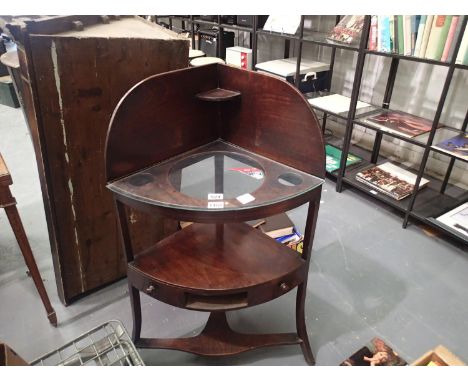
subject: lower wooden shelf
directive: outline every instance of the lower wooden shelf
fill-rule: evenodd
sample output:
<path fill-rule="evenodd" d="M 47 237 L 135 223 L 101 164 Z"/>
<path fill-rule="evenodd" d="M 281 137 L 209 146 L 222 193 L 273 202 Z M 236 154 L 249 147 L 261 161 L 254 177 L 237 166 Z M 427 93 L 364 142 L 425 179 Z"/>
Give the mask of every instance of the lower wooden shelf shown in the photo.
<path fill-rule="evenodd" d="M 296 333 L 255 334 L 246 334 L 237 332 L 231 329 L 228 323 L 224 312 L 211 313 L 209 318 L 205 327 L 199 335 L 193 337 L 175 338 L 141 338 L 135 341 L 136 346 L 140 348 L 150 348 L 179 350 L 205 356 L 226 356 L 238 354 L 258 348 L 271 346 L 286 345 L 303 344 L 303 342 Z"/>
<path fill-rule="evenodd" d="M 306 278 L 306 262 L 301 258 L 300 254 L 277 242 L 261 232 L 244 223 L 235 223 L 222 225 L 202 224 L 195 223 L 165 239 L 135 257 L 134 261 L 128 264 L 128 276 L 133 285 L 141 291 L 161 301 L 187 309 L 203 311 L 223 311 L 243 308 L 271 300 L 291 290 Z"/>

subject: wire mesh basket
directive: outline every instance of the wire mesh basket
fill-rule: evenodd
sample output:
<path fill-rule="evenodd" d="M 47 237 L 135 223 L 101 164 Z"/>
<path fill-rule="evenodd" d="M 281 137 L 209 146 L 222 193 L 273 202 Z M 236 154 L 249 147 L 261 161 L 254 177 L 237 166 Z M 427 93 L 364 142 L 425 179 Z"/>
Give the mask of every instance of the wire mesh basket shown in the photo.
<path fill-rule="evenodd" d="M 145 366 L 125 328 L 121 322 L 117 320 L 111 320 L 85 333 L 54 351 L 48 353 L 32 362 L 31 365 L 44 366 Z"/>

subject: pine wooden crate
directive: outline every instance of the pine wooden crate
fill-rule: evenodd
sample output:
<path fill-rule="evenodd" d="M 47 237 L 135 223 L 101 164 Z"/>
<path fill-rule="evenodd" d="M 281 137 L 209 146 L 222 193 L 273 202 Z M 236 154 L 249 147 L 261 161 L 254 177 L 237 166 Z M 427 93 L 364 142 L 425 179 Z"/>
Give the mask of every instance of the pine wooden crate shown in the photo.
<path fill-rule="evenodd" d="M 439 364 L 442 366 L 465 366 L 466 364 L 442 345 L 438 345 L 437 347 L 429 351 L 423 355 L 411 364 L 413 366 L 427 366 L 431 361 Z"/>

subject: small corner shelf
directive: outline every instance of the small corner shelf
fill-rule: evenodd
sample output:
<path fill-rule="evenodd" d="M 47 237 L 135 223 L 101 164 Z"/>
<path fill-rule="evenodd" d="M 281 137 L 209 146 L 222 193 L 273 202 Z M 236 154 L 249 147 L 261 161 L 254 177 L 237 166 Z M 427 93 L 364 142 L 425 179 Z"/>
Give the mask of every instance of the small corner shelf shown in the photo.
<path fill-rule="evenodd" d="M 240 97 L 241 93 L 237 91 L 234 91 L 220 88 L 216 88 L 196 94 L 196 98 L 205 101 L 214 102 L 218 102 L 229 101 Z"/>

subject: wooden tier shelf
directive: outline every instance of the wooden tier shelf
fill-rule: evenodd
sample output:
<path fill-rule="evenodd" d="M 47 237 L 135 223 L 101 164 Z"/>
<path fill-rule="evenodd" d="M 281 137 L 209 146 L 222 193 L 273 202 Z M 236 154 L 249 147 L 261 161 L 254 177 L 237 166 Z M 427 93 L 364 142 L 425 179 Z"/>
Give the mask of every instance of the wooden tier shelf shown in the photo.
<path fill-rule="evenodd" d="M 258 304 L 279 296 L 289 291 L 302 281 L 305 275 L 304 268 L 305 262 L 298 253 L 272 239 L 258 230 L 244 223 L 233 223 L 223 225 L 193 224 L 158 243 L 136 257 L 128 266 L 128 277 L 140 290 L 167 303 L 184 308 L 205 311 L 229 310 Z"/>
<path fill-rule="evenodd" d="M 204 101 L 215 102 L 219 102 L 228 101 L 239 98 L 241 96 L 241 92 L 218 88 L 213 89 L 196 94 L 196 98 Z"/>
<path fill-rule="evenodd" d="M 193 337 L 177 338 L 141 338 L 136 341 L 136 346 L 140 348 L 150 348 L 179 350 L 205 356 L 224 356 L 233 355 L 258 348 L 271 346 L 300 344 L 303 347 L 303 342 L 296 333 L 260 334 L 246 334 L 233 331 L 229 326 L 224 312 L 213 312 L 210 316 L 204 329 L 199 335 Z M 309 363 L 314 363 L 313 358 L 308 360 Z"/>

